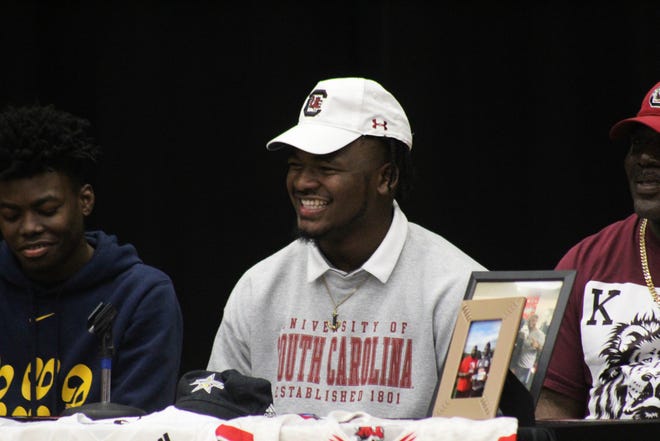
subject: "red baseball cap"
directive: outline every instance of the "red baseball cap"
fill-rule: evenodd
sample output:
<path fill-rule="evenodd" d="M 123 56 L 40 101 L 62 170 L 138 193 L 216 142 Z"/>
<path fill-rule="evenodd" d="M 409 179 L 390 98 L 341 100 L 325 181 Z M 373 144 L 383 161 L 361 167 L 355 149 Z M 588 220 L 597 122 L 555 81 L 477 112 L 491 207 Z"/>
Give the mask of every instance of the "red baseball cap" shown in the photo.
<path fill-rule="evenodd" d="M 636 124 L 642 124 L 647 126 L 656 132 L 660 132 L 660 81 L 651 88 L 642 101 L 641 107 L 636 117 L 629 118 L 619 121 L 610 129 L 609 136 L 614 141 L 618 141 L 627 136 L 631 128 Z"/>

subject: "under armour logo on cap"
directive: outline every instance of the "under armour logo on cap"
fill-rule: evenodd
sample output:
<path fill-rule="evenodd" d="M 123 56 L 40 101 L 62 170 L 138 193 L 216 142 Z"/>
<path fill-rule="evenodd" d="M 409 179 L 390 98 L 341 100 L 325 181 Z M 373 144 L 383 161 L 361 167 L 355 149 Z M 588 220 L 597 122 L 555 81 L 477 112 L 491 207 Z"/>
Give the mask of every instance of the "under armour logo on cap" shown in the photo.
<path fill-rule="evenodd" d="M 372 128 L 377 129 L 379 126 L 383 128 L 383 130 L 387 130 L 387 121 L 383 120 L 382 122 L 378 122 L 376 119 L 372 119 Z"/>

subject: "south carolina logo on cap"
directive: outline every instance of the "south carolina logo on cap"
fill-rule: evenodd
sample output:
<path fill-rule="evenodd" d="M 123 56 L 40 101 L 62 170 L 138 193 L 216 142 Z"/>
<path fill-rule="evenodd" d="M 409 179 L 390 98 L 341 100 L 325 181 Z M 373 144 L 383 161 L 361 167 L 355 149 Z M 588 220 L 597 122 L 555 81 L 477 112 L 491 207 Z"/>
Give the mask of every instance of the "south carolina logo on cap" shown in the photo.
<path fill-rule="evenodd" d="M 327 92 L 321 89 L 319 90 L 315 90 L 310 94 L 306 103 L 303 111 L 305 116 L 313 117 L 320 113 L 322 109 L 322 105 L 325 98 L 327 98 Z"/>
<path fill-rule="evenodd" d="M 650 94 L 649 101 L 649 105 L 652 107 L 660 107 L 660 87 L 658 87 Z"/>
<path fill-rule="evenodd" d="M 610 138 L 615 141 L 624 140 L 629 134 L 631 129 L 637 125 L 642 124 L 655 131 L 660 133 L 660 81 L 649 90 L 642 101 L 641 106 L 636 116 L 624 119 L 616 123 L 610 130 Z"/>

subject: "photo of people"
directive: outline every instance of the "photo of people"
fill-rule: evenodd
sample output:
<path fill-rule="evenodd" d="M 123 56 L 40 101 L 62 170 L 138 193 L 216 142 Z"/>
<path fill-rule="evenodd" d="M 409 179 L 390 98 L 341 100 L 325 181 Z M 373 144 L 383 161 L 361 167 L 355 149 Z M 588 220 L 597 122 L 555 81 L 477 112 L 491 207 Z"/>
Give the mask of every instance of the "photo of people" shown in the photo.
<path fill-rule="evenodd" d="M 471 299 L 497 298 L 519 296 L 526 296 L 526 301 L 517 338 L 514 345 L 509 368 L 528 390 L 532 390 L 533 383 L 539 368 L 539 360 L 546 342 L 549 327 L 552 321 L 563 282 L 559 280 L 555 281 L 533 281 L 506 282 L 489 282 L 481 281 L 476 286 Z"/>
<path fill-rule="evenodd" d="M 496 346 L 502 322 L 501 320 L 483 320 L 471 322 L 465 345 L 463 352 L 463 356 L 459 365 L 452 398 L 481 397 L 485 388 L 492 360 Z"/>
<path fill-rule="evenodd" d="M 537 369 L 538 358 L 545 342 L 546 333 L 539 328 L 539 316 L 535 313 L 531 313 L 522 323 L 518 334 L 510 367 L 521 383 L 530 389 L 531 385 L 531 381 Z"/>

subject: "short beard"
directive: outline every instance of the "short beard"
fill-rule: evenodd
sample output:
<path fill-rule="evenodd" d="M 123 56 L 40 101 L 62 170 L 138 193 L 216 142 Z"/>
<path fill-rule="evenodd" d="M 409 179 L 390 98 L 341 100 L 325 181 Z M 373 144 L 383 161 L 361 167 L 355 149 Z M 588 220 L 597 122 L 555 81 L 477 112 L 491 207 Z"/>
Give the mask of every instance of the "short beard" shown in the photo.
<path fill-rule="evenodd" d="M 291 233 L 294 240 L 300 240 L 306 243 L 316 243 L 318 237 L 310 235 L 308 232 L 301 229 L 296 225 L 293 226 L 292 233 Z"/>
<path fill-rule="evenodd" d="M 318 244 L 320 240 L 338 235 L 341 237 L 342 235 L 351 230 L 352 227 L 363 218 L 367 210 L 366 200 L 365 202 L 356 215 L 343 225 L 318 233 L 312 234 L 308 231 L 301 229 L 295 224 L 292 232 L 294 239 L 302 241 L 306 243 L 313 243 Z"/>

